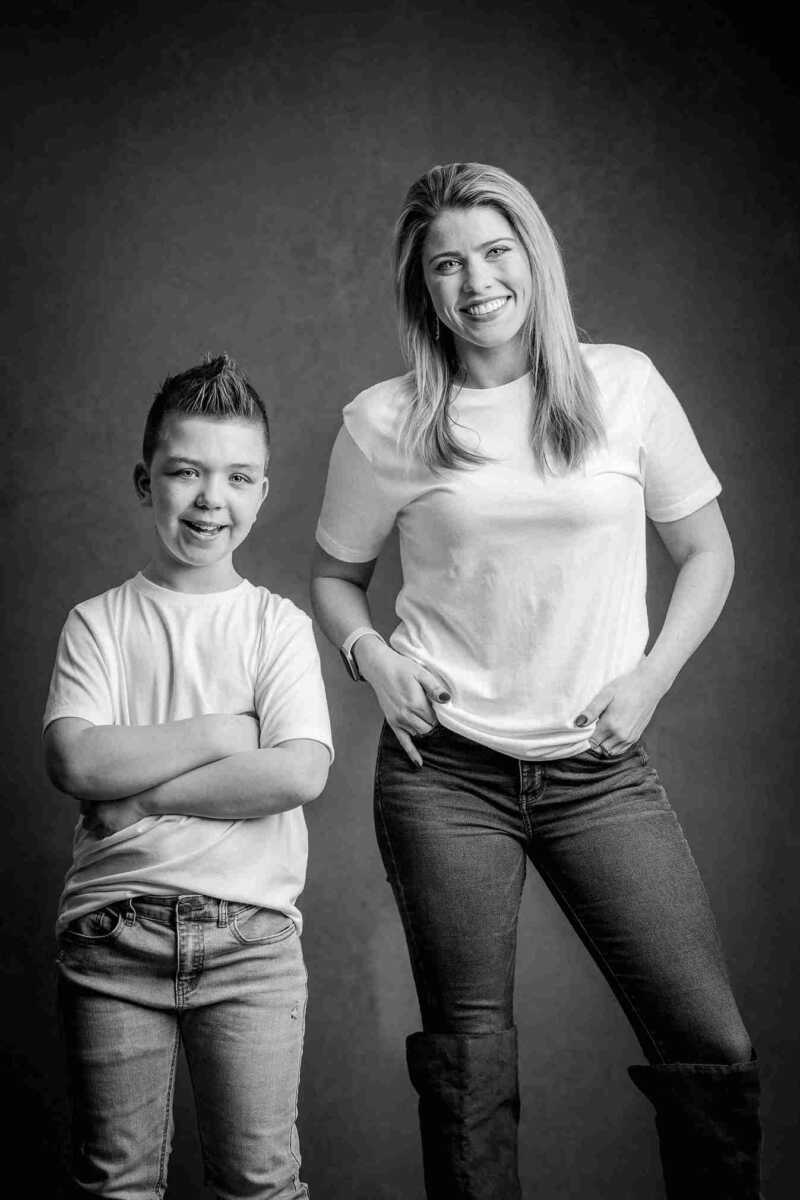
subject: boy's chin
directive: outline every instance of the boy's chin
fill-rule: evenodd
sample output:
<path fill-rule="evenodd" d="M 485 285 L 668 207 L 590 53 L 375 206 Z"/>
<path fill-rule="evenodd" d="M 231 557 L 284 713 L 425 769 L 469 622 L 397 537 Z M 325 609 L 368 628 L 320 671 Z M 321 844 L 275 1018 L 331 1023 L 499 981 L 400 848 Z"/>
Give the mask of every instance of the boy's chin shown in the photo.
<path fill-rule="evenodd" d="M 170 586 L 178 586 L 186 590 L 207 590 L 218 583 L 222 588 L 238 577 L 232 559 L 233 552 L 230 548 L 215 547 L 211 543 L 207 548 L 201 547 L 184 548 L 167 546 L 159 536 L 150 565 L 151 569 Z"/>

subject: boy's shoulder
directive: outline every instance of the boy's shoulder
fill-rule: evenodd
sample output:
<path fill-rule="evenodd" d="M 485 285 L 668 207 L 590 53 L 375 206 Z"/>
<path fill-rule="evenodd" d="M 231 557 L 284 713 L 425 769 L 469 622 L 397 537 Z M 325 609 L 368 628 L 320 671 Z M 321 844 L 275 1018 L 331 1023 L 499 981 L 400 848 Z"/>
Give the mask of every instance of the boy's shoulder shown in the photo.
<path fill-rule="evenodd" d="M 82 627 L 100 640 L 108 633 L 117 634 L 125 627 L 133 634 L 141 619 L 148 623 L 147 613 L 156 610 L 159 614 L 159 626 L 169 638 L 171 630 L 185 630 L 187 616 L 196 634 L 221 628 L 243 640 L 258 639 L 265 648 L 290 639 L 296 634 L 312 629 L 311 617 L 290 599 L 245 578 L 235 588 L 212 594 L 178 592 L 154 584 L 140 573 L 120 584 L 76 604 L 68 615 L 67 624 Z M 224 619 L 223 626 L 218 622 L 221 615 Z"/>
<path fill-rule="evenodd" d="M 269 675 L 273 668 L 290 658 L 308 664 L 318 661 L 318 652 L 311 617 L 290 599 L 273 592 L 263 585 L 255 585 L 248 582 L 248 588 L 243 595 L 243 600 L 252 606 L 248 612 L 241 608 L 236 624 L 244 637 L 256 635 L 256 657 L 261 669 Z"/>
<path fill-rule="evenodd" d="M 261 620 L 271 622 L 277 625 L 300 625 L 311 624 L 311 617 L 292 600 L 273 591 L 263 584 L 255 584 L 244 578 L 242 588 L 238 589 L 242 603 L 257 609 Z"/>
<path fill-rule="evenodd" d="M 75 604 L 70 611 L 69 616 L 81 619 L 87 624 L 91 624 L 111 618 L 130 598 L 131 594 L 135 589 L 135 576 L 115 586 Z"/>

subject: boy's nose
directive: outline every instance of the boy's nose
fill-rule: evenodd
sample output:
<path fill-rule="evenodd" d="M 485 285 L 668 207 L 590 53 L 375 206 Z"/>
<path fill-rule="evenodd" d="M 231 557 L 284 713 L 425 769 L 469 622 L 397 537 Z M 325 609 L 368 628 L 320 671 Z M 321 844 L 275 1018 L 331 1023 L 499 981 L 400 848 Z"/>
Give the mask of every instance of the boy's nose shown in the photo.
<path fill-rule="evenodd" d="M 202 509 L 216 509 L 222 507 L 221 502 L 215 490 L 206 488 L 195 498 L 195 506 Z"/>

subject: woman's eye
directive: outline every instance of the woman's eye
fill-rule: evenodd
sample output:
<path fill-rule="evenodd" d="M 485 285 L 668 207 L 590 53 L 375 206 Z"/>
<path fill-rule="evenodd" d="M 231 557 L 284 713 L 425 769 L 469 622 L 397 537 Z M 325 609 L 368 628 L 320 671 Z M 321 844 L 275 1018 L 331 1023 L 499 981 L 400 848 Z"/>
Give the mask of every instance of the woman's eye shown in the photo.
<path fill-rule="evenodd" d="M 448 260 L 440 260 L 436 265 L 436 271 L 439 273 L 450 273 L 459 267 L 459 261 L 454 259 L 450 259 Z"/>
<path fill-rule="evenodd" d="M 510 247 L 506 246 L 496 246 L 489 249 L 487 256 L 500 256 L 510 251 Z"/>

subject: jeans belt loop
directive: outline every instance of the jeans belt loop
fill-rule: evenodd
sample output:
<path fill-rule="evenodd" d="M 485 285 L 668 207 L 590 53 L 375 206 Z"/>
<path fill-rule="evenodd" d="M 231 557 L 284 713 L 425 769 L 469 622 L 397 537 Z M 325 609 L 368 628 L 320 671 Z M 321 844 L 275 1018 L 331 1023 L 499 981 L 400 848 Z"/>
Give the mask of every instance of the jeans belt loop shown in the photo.
<path fill-rule="evenodd" d="M 136 924 L 136 912 L 132 897 L 127 899 L 126 905 L 125 924 L 130 927 Z"/>
<path fill-rule="evenodd" d="M 218 917 L 218 927 L 223 928 L 227 926 L 228 922 L 228 901 L 224 899 L 219 902 Z"/>

